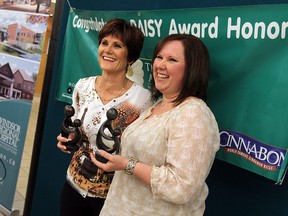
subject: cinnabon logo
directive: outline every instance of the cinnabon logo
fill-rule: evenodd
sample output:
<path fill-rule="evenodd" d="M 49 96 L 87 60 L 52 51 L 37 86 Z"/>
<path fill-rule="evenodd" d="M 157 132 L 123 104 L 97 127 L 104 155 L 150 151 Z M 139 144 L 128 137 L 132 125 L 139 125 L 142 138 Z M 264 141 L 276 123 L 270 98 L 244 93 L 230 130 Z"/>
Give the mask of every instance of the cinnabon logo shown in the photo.
<path fill-rule="evenodd" d="M 245 135 L 232 131 L 222 130 L 220 133 L 220 144 L 223 149 L 227 152 L 231 153 L 236 154 L 250 161 L 260 167 L 264 169 L 271 170 L 280 169 L 285 158 L 286 150 L 265 144 L 260 142 Z"/>

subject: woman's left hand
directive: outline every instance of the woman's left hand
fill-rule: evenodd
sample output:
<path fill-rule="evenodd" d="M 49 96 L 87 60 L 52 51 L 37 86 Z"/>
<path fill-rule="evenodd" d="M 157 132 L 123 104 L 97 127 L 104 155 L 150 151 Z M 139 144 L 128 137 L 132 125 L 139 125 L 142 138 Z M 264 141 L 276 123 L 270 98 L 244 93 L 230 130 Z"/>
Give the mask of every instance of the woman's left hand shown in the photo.
<path fill-rule="evenodd" d="M 119 155 L 110 154 L 103 150 L 98 150 L 98 153 L 103 157 L 107 159 L 108 161 L 107 163 L 103 163 L 99 161 L 96 160 L 95 155 L 94 153 L 90 153 L 90 157 L 93 163 L 98 167 L 102 169 L 107 172 L 117 171 L 118 170 L 125 170 L 125 168 L 128 162 L 128 158 L 125 158 Z"/>

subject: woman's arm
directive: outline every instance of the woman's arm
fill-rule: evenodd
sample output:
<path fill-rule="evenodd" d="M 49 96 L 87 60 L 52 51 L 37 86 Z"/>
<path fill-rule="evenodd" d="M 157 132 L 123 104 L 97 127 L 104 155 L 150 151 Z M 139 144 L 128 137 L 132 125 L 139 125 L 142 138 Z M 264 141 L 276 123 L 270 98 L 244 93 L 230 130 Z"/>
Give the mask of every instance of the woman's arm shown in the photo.
<path fill-rule="evenodd" d="M 121 156 L 120 155 L 116 155 L 110 154 L 102 150 L 98 150 L 98 153 L 102 156 L 108 160 L 108 162 L 106 163 L 102 163 L 96 160 L 95 156 L 92 152 L 90 155 L 92 162 L 97 166 L 107 172 L 116 171 L 121 171 L 121 170 L 125 171 L 128 163 L 129 159 Z M 138 178 L 143 182 L 150 185 L 152 166 L 139 162 L 138 161 L 132 171 L 133 175 Z"/>

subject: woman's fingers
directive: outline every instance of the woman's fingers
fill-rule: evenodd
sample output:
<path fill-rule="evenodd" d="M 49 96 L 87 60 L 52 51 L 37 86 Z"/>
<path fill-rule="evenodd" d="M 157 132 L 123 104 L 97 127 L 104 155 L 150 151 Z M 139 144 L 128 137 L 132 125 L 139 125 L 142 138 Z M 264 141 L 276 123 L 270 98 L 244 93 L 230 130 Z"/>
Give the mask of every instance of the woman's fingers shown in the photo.
<path fill-rule="evenodd" d="M 113 165 L 112 161 L 109 161 L 109 159 L 111 160 L 113 156 L 113 155 L 110 154 L 105 151 L 101 150 L 98 150 L 97 154 L 98 154 L 104 158 L 108 160 L 108 162 L 107 163 L 103 163 L 97 160 L 94 153 L 90 153 L 90 157 L 93 163 L 98 167 L 104 170 L 104 171 L 111 172 L 109 171 L 114 171 L 113 166 Z"/>
<path fill-rule="evenodd" d="M 94 153 L 90 153 L 90 157 L 92 162 L 98 167 L 101 169 L 105 170 L 103 171 L 108 171 L 106 170 L 105 169 L 105 163 L 103 163 L 99 161 L 95 158 L 95 154 Z"/>
<path fill-rule="evenodd" d="M 113 155 L 103 150 L 98 150 L 98 153 L 103 157 L 109 161 L 111 161 L 111 160 L 113 156 Z"/>
<path fill-rule="evenodd" d="M 57 136 L 57 140 L 64 143 L 65 142 L 71 141 L 71 139 L 64 137 L 60 134 Z"/>
<path fill-rule="evenodd" d="M 58 143 L 57 142 L 57 146 L 62 152 L 66 153 L 70 153 L 68 154 L 72 153 L 66 149 L 68 148 L 64 145 L 62 144 L 69 141 L 70 140 L 64 137 L 63 138 L 61 134 L 60 133 L 57 137 Z"/>

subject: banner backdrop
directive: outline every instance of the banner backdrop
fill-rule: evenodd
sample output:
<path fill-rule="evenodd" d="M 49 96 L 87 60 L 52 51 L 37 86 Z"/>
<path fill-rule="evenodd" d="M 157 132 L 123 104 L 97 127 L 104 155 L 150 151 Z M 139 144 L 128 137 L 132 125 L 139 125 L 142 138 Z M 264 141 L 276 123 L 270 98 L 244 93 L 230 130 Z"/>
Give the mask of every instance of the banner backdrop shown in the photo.
<path fill-rule="evenodd" d="M 0 100 L 0 208 L 1 204 L 7 209 L 12 210 L 14 195 L 18 177 L 21 161 L 24 146 L 29 118 L 31 109 L 31 102 L 20 100 L 9 100 Z"/>
<path fill-rule="evenodd" d="M 208 103 L 215 115 L 219 124 L 221 140 L 221 148 L 217 154 L 217 158 L 266 177 L 279 183 L 283 178 L 287 165 L 287 159 L 286 155 L 288 144 L 288 113 L 287 92 L 288 74 L 288 45 L 287 41 L 288 13 L 288 5 L 283 4 L 279 5 L 267 5 L 215 8 L 186 9 L 143 11 L 87 11 L 71 9 L 68 21 L 61 63 L 61 69 L 57 94 L 57 99 L 64 102 L 71 103 L 72 92 L 76 82 L 80 78 L 100 74 L 101 71 L 97 62 L 97 52 L 98 44 L 97 37 L 100 30 L 109 19 L 117 17 L 129 20 L 131 24 L 140 27 L 145 35 L 145 41 L 140 60 L 142 61 L 145 74 L 144 81 L 144 86 L 149 88 L 149 79 L 151 71 L 151 59 L 154 47 L 159 40 L 169 34 L 180 33 L 193 34 L 202 39 L 210 51 L 212 68 L 208 93 Z"/>

